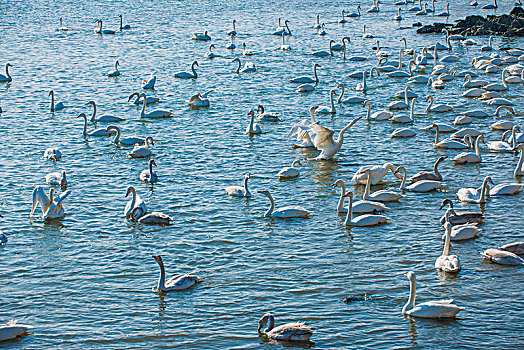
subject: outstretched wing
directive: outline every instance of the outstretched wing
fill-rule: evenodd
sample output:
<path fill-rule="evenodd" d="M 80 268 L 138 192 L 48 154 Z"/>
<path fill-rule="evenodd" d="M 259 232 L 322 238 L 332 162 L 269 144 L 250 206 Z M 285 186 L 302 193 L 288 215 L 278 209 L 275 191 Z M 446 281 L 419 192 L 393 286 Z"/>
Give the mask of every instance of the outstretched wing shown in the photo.
<path fill-rule="evenodd" d="M 329 129 L 322 126 L 317 123 L 310 124 L 310 128 L 316 135 L 312 140 L 314 145 L 317 149 L 322 150 L 326 149 L 330 147 L 334 144 L 333 136 L 335 131 Z"/>

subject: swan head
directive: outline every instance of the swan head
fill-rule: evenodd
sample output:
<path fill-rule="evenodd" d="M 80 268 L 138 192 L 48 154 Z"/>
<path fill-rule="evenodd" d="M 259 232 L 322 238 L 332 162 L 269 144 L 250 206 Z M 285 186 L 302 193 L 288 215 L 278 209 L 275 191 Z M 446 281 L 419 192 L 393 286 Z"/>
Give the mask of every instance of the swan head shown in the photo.
<path fill-rule="evenodd" d="M 286 21 L 283 23 L 287 24 L 285 23 L 290 23 L 290 21 L 289 20 L 285 20 Z"/>
<path fill-rule="evenodd" d="M 336 91 L 335 90 L 331 90 L 330 93 L 332 95 L 337 95 Z"/>
<path fill-rule="evenodd" d="M 426 98 L 425 102 L 426 100 L 426 102 L 430 100 L 433 100 L 433 97 L 430 95 L 429 94 Z"/>
<path fill-rule="evenodd" d="M 54 95 L 54 91 L 52 90 L 51 90 L 48 95 L 49 96 Z"/>
<path fill-rule="evenodd" d="M 447 223 L 449 220 L 449 218 L 451 214 L 456 215 L 456 212 L 451 208 L 449 208 L 446 210 L 445 217 Z"/>
<path fill-rule="evenodd" d="M 76 118 L 82 118 L 87 119 L 87 117 L 84 113 L 80 113 Z"/>
<path fill-rule="evenodd" d="M 141 96 L 136 92 L 135 92 L 131 94 L 128 99 L 128 102 L 130 102 L 132 98 L 136 96 L 139 97 Z"/>
<path fill-rule="evenodd" d="M 250 173 L 246 173 L 245 177 L 246 179 L 250 179 L 251 176 Z"/>
<path fill-rule="evenodd" d="M 149 162 L 150 166 L 151 165 L 157 166 L 157 165 L 154 159 L 150 159 Z"/>
<path fill-rule="evenodd" d="M 438 158 L 436 162 L 438 164 L 439 164 L 446 159 L 447 159 L 447 156 L 442 156 Z"/>
<path fill-rule="evenodd" d="M 247 115 L 252 116 L 254 116 L 255 112 L 252 110 L 250 110 Z"/>
<path fill-rule="evenodd" d="M 198 67 L 199 67 L 199 65 L 197 61 L 195 61 L 191 64 Z"/>
<path fill-rule="evenodd" d="M 524 150 L 524 143 L 518 143 L 520 144 L 516 145 L 515 150 Z"/>
<path fill-rule="evenodd" d="M 163 261 L 161 255 L 153 255 L 152 257 L 154 258 L 159 265 L 163 266 Z M 137 209 L 136 207 L 134 211 L 133 209 L 133 212 Z"/>
<path fill-rule="evenodd" d="M 267 313 L 263 315 L 258 322 L 258 332 L 261 333 L 262 333 L 262 328 L 266 326 L 268 323 L 270 317 L 274 317 L 273 316 L 271 313 Z"/>
<path fill-rule="evenodd" d="M 321 65 L 317 63 L 315 63 L 314 67 L 321 68 Z"/>
<path fill-rule="evenodd" d="M 264 107 L 262 105 L 258 105 L 257 108 L 257 112 L 265 113 L 264 112 Z"/>
<path fill-rule="evenodd" d="M 345 193 L 344 196 L 345 197 L 349 197 L 352 201 L 353 197 L 353 192 L 351 191 L 349 191 Z"/>
<path fill-rule="evenodd" d="M 399 166 L 399 168 L 398 166 L 394 172 L 394 176 L 395 175 L 400 172 L 406 172 L 406 171 L 405 167 L 401 166 Z"/>
<path fill-rule="evenodd" d="M 451 210 L 452 208 L 453 210 L 453 204 L 451 200 L 447 198 L 443 200 L 439 208 L 440 211 L 445 205 L 449 205 Z"/>
<path fill-rule="evenodd" d="M 259 190 L 258 193 L 262 194 L 268 197 L 270 197 L 270 194 L 268 190 Z"/>
<path fill-rule="evenodd" d="M 129 186 L 127 190 L 126 194 L 125 198 L 126 197 L 131 193 L 136 193 L 135 188 L 133 186 Z"/>
<path fill-rule="evenodd" d="M 87 105 L 91 105 L 96 106 L 96 103 L 92 100 L 90 100 L 90 101 L 85 104 Z"/>
<path fill-rule="evenodd" d="M 492 184 L 493 186 L 494 184 L 491 178 L 492 177 L 487 176 L 484 180 L 484 182 L 488 183 L 486 182 L 488 182 Z"/>
<path fill-rule="evenodd" d="M 9 63 L 8 64 L 7 62 L 6 67 L 14 67 Z"/>
<path fill-rule="evenodd" d="M 414 272 L 410 271 L 408 272 L 404 275 L 408 277 L 407 278 L 411 281 L 416 279 L 416 276 Z"/>
<path fill-rule="evenodd" d="M 148 136 L 145 141 L 146 144 L 149 144 L 154 145 L 154 142 L 152 137 L 150 136 Z"/>
<path fill-rule="evenodd" d="M 338 85 L 337 83 L 337 88 L 341 88 L 345 87 L 345 84 L 341 83 L 339 83 Z"/>
<path fill-rule="evenodd" d="M 334 188 L 338 186 L 344 186 L 344 184 L 343 180 L 339 179 L 334 182 L 336 183 L 333 183 L 332 188 Z"/>

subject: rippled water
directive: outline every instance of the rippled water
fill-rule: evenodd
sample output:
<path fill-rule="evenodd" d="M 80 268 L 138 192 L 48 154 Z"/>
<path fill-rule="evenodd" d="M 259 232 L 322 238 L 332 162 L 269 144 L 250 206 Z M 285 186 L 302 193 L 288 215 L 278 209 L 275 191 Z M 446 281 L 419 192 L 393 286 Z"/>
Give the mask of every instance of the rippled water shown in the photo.
<path fill-rule="evenodd" d="M 130 2 L 22 2 L 6 0 L 0 10 L 2 41 L 1 64 L 12 63 L 13 83 L 0 86 L 2 112 L 0 116 L 1 192 L 0 212 L 6 217 L 0 223 L 10 242 L 0 248 L 0 320 L 15 319 L 35 327 L 31 335 L 1 345 L 8 348 L 132 348 L 267 349 L 279 346 L 263 344 L 255 331 L 259 317 L 268 310 L 276 314 L 277 324 L 301 320 L 314 328 L 313 340 L 318 348 L 515 348 L 523 345 L 522 269 L 483 263 L 478 251 L 522 239 L 523 197 L 493 198 L 485 207 L 486 218 L 480 239 L 452 245 L 452 252 L 459 255 L 464 268 L 456 278 L 439 276 L 433 266 L 442 249 L 439 203 L 462 187 L 479 186 L 484 176 L 491 175 L 495 183 L 515 181 L 512 175 L 517 156 L 484 152 L 481 165 L 453 166 L 448 159 L 441 166 L 446 186 L 442 191 L 429 194 L 409 194 L 399 203 L 388 204 L 392 223 L 381 227 L 346 229 L 334 211 L 339 196 L 330 186 L 339 177 L 349 183 L 353 173 L 362 165 L 390 162 L 406 166 L 409 175 L 430 168 L 439 154 L 456 155 L 457 151 L 434 151 L 431 134 L 418 129 L 435 121 L 451 123 L 458 112 L 474 108 L 495 111 L 476 100 L 460 98 L 462 80 L 450 82 L 439 93 L 419 84 L 412 88 L 416 93 L 437 95 L 437 102 L 453 104 L 455 112 L 427 115 L 421 102 L 416 107 L 415 138 L 393 141 L 388 136 L 396 127 L 387 122 L 369 124 L 363 119 L 347 132 L 344 146 L 332 161 L 306 161 L 318 152 L 292 148 L 285 136 L 291 124 L 307 116 L 309 106 L 329 103 L 328 94 L 338 81 L 354 86 L 357 82 L 345 76 L 352 70 L 377 64 L 370 47 L 376 42 L 360 38 L 363 23 L 394 56 L 401 47 L 400 36 L 417 48 L 444 40 L 442 35 L 417 36 L 410 27 L 414 21 L 429 23 L 446 19 L 416 16 L 405 11 L 402 23 L 393 23 L 396 7 L 386 0 L 379 14 L 367 14 L 344 25 L 337 24 L 342 8 L 353 11 L 357 3 L 301 1 L 277 5 L 269 1 L 191 2 L 152 1 Z M 154 154 L 160 181 L 151 187 L 138 181 L 139 172 L 147 167 L 147 160 L 128 159 L 128 149 L 114 146 L 108 138 L 83 138 L 79 112 L 91 113 L 85 103 L 93 98 L 102 112 L 127 118 L 120 125 L 125 135 L 152 135 L 155 141 Z M 67 217 L 56 223 L 29 218 L 32 188 L 43 184 L 46 172 L 67 169 L 71 194 L 65 203 Z M 400 314 L 410 288 L 404 273 L 410 270 L 417 272 L 419 301 L 452 297 L 465 308 L 454 321 L 407 319 Z M 278 205 L 299 204 L 314 212 L 309 220 L 274 221 L 262 217 L 269 204 L 265 197 L 257 194 L 250 200 L 228 198 L 222 188 L 240 183 L 246 171 L 252 173 L 251 190 L 270 189 Z M 126 221 L 122 214 L 127 186 L 134 185 L 151 210 L 161 210 L 174 218 L 173 225 L 166 228 L 137 226 Z M 173 119 L 140 121 L 138 108 L 126 103 L 129 93 L 140 90 L 140 81 L 152 72 L 159 77 L 154 95 L 163 101 L 155 107 L 173 110 Z M 153 253 L 162 253 L 168 273 L 187 272 L 198 274 L 204 281 L 191 290 L 160 296 L 150 290 L 159 276 Z M 232 58 L 241 57 L 241 50 L 226 51 L 232 18 L 237 18 L 237 46 L 244 42 L 257 54 L 251 58 L 259 70 L 253 74 L 233 74 Z M 381 76 L 368 81 L 373 110 L 387 106 L 394 92 L 404 89 L 405 80 Z M 370 56 L 365 63 L 344 62 L 338 52 L 333 58 L 318 59 L 307 54 L 327 47 L 330 37 L 339 40 L 344 35 L 352 38 L 351 53 Z M 283 116 L 282 123 L 262 123 L 264 134 L 250 138 L 244 134 L 248 110 L 260 103 Z M 298 95 L 289 78 L 310 73 L 314 62 L 321 63 L 319 87 L 310 95 Z M 338 107 L 335 117 L 317 116 L 321 124 L 339 130 L 357 115 L 365 115 L 361 105 Z M 292 22 L 291 52 L 278 51 L 282 39 L 271 35 L 279 16 Z M 104 18 L 104 28 L 117 28 L 119 13 L 133 29 L 114 35 L 93 35 L 94 18 Z M 220 56 L 212 61 L 202 58 L 209 44 L 190 40 L 191 32 L 209 30 Z M 279 183 L 276 172 L 296 159 L 303 160 L 300 179 Z M 192 94 L 214 88 L 209 109 L 190 110 L 185 102 Z M 463 56 L 456 68 L 468 68 L 472 57 L 480 53 L 480 46 L 466 47 L 456 44 L 453 53 Z M 187 70 L 194 59 L 199 59 L 198 80 L 173 79 L 175 71 Z M 51 115 L 47 96 L 51 88 L 69 108 Z M 451 5 L 450 22 L 473 12 L 467 1 Z M 501 138 L 488 129 L 495 118 L 476 120 L 470 125 L 486 132 L 486 141 Z M 64 157 L 56 163 L 41 159 L 45 147 L 59 146 Z M 523 110 L 522 85 L 513 85 L 505 95 L 515 101 L 518 112 Z M 522 39 L 495 38 L 494 47 L 522 47 Z M 329 34 L 320 38 L 312 28 L 318 12 Z M 121 78 L 107 78 L 116 58 L 120 60 Z M 71 32 L 56 32 L 60 15 Z M 498 13 L 509 12 L 514 1 L 503 1 Z M 386 187 L 395 188 L 399 182 L 388 174 Z M 522 123 L 522 114 L 503 118 Z M 495 83 L 500 75 L 481 76 Z M 466 210 L 478 210 L 477 205 L 463 205 Z M 348 295 L 356 300 L 348 304 L 342 301 Z M 481 45 L 488 41 L 484 36 L 476 38 Z M 357 186 L 358 198 L 364 190 Z"/>

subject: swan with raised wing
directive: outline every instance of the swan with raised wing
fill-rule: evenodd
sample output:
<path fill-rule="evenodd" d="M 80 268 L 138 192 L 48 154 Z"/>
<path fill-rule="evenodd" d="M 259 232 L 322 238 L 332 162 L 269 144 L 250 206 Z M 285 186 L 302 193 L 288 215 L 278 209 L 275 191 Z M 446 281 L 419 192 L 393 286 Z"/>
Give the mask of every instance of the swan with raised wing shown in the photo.
<path fill-rule="evenodd" d="M 97 107 L 95 102 L 91 100 L 85 104 L 93 106 L 93 113 L 90 119 L 90 122 L 96 123 L 98 122 L 103 123 L 116 122 L 120 122 L 126 120 L 123 118 L 106 114 L 97 117 Z"/>
<path fill-rule="evenodd" d="M 71 191 L 69 190 L 64 192 L 55 199 L 53 194 L 57 193 L 53 187 L 49 191 L 49 196 L 45 193 L 42 187 L 38 186 L 33 190 L 32 197 L 32 207 L 30 213 L 31 217 L 39 203 L 42 211 L 42 216 L 43 220 L 48 219 L 61 218 L 65 216 L 65 210 L 62 204 L 63 200 L 64 200 L 70 195 Z"/>
<path fill-rule="evenodd" d="M 54 92 L 52 89 L 49 93 L 49 96 L 51 96 L 51 100 L 50 111 L 53 112 L 64 109 L 65 107 L 65 105 L 61 102 L 55 103 L 55 99 Z"/>
<path fill-rule="evenodd" d="M 129 219 L 133 218 L 132 213 L 135 208 L 139 209 L 135 214 L 134 218 L 137 219 L 146 214 L 147 212 L 147 207 L 145 203 L 141 198 L 136 192 L 135 188 L 133 186 L 129 186 L 127 189 L 125 198 L 132 194 L 132 198 L 126 203 L 124 210 L 124 216 Z"/>
<path fill-rule="evenodd" d="M 133 149 L 129 152 L 129 156 L 132 158 L 145 158 L 151 156 L 152 153 L 150 149 L 150 145 L 154 145 L 153 138 L 150 136 L 148 136 L 145 141 L 143 145 L 138 144 L 138 143 L 134 145 Z"/>
<path fill-rule="evenodd" d="M 263 216 L 265 217 L 280 218 L 284 219 L 291 218 L 308 218 L 311 213 L 307 210 L 301 207 L 297 206 L 289 206 L 277 209 L 275 209 L 275 203 L 273 198 L 268 190 L 262 190 L 257 192 L 263 194 L 270 200 L 270 207 Z"/>
<path fill-rule="evenodd" d="M 367 170 L 371 170 L 371 185 L 375 185 L 379 183 L 385 175 L 387 175 L 388 171 L 395 172 L 395 166 L 390 163 L 385 163 L 382 165 L 369 165 L 360 167 L 357 172 L 353 175 L 352 180 L 356 183 L 363 184 L 365 185 L 368 179 Z M 398 175 L 397 178 L 401 178 Z"/>
<path fill-rule="evenodd" d="M 281 325 L 275 328 L 275 323 L 274 316 L 270 313 L 266 313 L 258 322 L 258 330 L 259 336 L 272 340 L 294 342 L 308 342 L 313 333 L 310 327 L 301 322 L 289 323 Z M 262 330 L 266 325 L 268 325 L 266 329 Z"/>
<path fill-rule="evenodd" d="M 157 167 L 157 165 L 154 159 L 150 159 L 148 163 L 149 167 L 148 169 L 143 169 L 139 176 L 140 180 L 146 183 L 152 183 L 157 182 L 158 178 L 157 174 L 153 171 L 153 165 Z"/>
<path fill-rule="evenodd" d="M 225 187 L 226 194 L 230 196 L 237 197 L 251 197 L 251 193 L 248 188 L 248 181 L 250 178 L 250 173 L 247 173 L 244 177 L 244 179 L 243 186 L 231 186 Z"/>
<path fill-rule="evenodd" d="M 208 98 L 209 94 L 215 90 L 211 89 L 202 94 L 198 93 L 190 97 L 191 98 L 187 101 L 190 107 L 197 108 L 204 107 L 208 107 L 210 106 L 210 102 Z"/>
<path fill-rule="evenodd" d="M 359 120 L 361 119 L 361 117 L 357 117 L 342 129 L 339 133 L 337 140 L 333 140 L 334 131 L 324 127 L 316 123 L 311 124 L 310 127 L 311 131 L 316 135 L 312 140 L 315 147 L 322 152 L 313 160 L 329 160 L 338 152 L 341 147 L 343 143 L 343 136 L 345 132 Z"/>
<path fill-rule="evenodd" d="M 157 79 L 156 76 L 152 75 L 150 77 L 144 80 L 143 80 L 142 84 L 142 88 L 145 89 L 149 89 L 154 90 L 154 87 Z"/>
<path fill-rule="evenodd" d="M 463 202 L 477 203 L 480 204 L 485 203 L 487 199 L 488 187 L 488 183 L 494 184 L 491 178 L 488 175 L 484 180 L 480 190 L 475 188 L 462 188 L 458 190 L 457 195 L 458 199 Z"/>
<path fill-rule="evenodd" d="M 443 251 L 441 256 L 437 258 L 435 264 L 435 268 L 440 271 L 447 273 L 458 273 L 461 269 L 461 265 L 459 259 L 457 255 L 449 255 L 450 246 L 451 240 L 451 235 L 452 227 L 451 223 L 447 222 L 444 224 L 445 232 L 445 237 L 446 235 Z"/>
<path fill-rule="evenodd" d="M 348 204 L 346 217 L 344 223 L 345 226 L 349 226 L 366 227 L 379 225 L 388 223 L 389 218 L 383 215 L 375 214 L 366 214 L 358 216 L 353 219 L 353 192 L 349 191 L 343 196 L 349 197 L 349 202 Z"/>
<path fill-rule="evenodd" d="M 443 184 L 439 181 L 429 180 L 421 180 L 407 186 L 405 186 L 407 177 L 407 171 L 404 166 L 399 166 L 394 173 L 395 175 L 400 172 L 403 172 L 402 181 L 400 188 L 401 190 L 405 190 L 413 192 L 426 193 L 440 188 Z"/>
<path fill-rule="evenodd" d="M 312 141 L 311 137 L 312 135 L 314 139 L 314 135 L 309 128 L 311 124 L 316 122 L 314 116 L 314 114 L 318 106 L 314 106 L 309 109 L 310 118 L 311 122 L 307 119 L 304 119 L 299 122 L 294 124 L 290 130 L 286 137 L 287 138 L 297 135 L 297 142 L 300 142 L 300 144 L 293 144 L 294 147 L 303 148 L 315 147 Z"/>
<path fill-rule="evenodd" d="M 199 278 L 197 276 L 185 274 L 177 274 L 172 277 L 166 281 L 166 276 L 164 264 L 161 255 L 153 255 L 153 257 L 158 264 L 160 268 L 160 274 L 158 282 L 156 286 L 152 288 L 152 291 L 159 293 L 160 292 L 166 293 L 168 292 L 187 289 L 195 285 L 199 282 Z"/>

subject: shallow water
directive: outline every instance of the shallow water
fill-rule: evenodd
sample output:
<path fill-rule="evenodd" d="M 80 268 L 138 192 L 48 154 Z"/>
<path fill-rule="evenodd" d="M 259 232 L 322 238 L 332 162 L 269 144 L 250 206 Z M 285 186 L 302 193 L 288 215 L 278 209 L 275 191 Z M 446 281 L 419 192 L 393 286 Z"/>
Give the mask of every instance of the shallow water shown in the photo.
<path fill-rule="evenodd" d="M 3 53 L 0 63 L 11 62 L 14 82 L 0 85 L 0 125 L 2 164 L 0 211 L 5 217 L 0 223 L 10 242 L 0 248 L 0 320 L 16 319 L 35 327 L 31 335 L 1 345 L 7 348 L 130 348 L 269 349 L 256 335 L 257 320 L 267 311 L 275 313 L 277 324 L 300 320 L 313 327 L 315 347 L 324 349 L 369 348 L 515 348 L 523 345 L 522 269 L 483 263 L 478 251 L 522 239 L 523 197 L 494 198 L 484 206 L 486 217 L 479 239 L 452 244 L 451 252 L 459 255 L 464 268 L 457 277 L 439 276 L 433 266 L 442 249 L 439 203 L 462 187 L 478 187 L 488 174 L 495 183 L 512 182 L 517 156 L 484 152 L 481 165 L 454 166 L 449 159 L 440 166 L 445 179 L 444 190 L 429 194 L 409 194 L 399 203 L 389 203 L 391 224 L 379 227 L 346 229 L 335 212 L 339 192 L 330 187 L 339 177 L 348 183 L 360 165 L 390 163 L 406 166 L 409 175 L 430 168 L 441 153 L 453 158 L 457 151 L 436 151 L 431 145 L 434 135 L 419 129 L 436 121 L 451 123 L 459 111 L 478 108 L 495 111 L 476 100 L 458 97 L 464 91 L 458 78 L 438 92 L 416 84 L 412 89 L 423 97 L 429 93 L 456 108 L 453 113 L 425 114 L 423 102 L 416 105 L 416 138 L 392 141 L 388 136 L 396 127 L 387 122 L 371 123 L 361 120 L 347 132 L 343 147 L 332 161 L 307 161 L 318 152 L 291 148 L 285 137 L 292 123 L 308 117 L 309 106 L 329 104 L 329 91 L 342 81 L 352 87 L 358 82 L 345 77 L 349 71 L 375 66 L 372 40 L 360 39 L 363 23 L 394 57 L 402 46 L 398 39 L 403 36 L 416 49 L 444 39 L 441 35 L 418 36 L 410 27 L 413 22 L 443 22 L 446 18 L 420 17 L 404 11 L 401 24 L 391 21 L 397 9 L 387 0 L 378 14 L 367 14 L 344 25 L 336 23 L 343 8 L 353 12 L 356 4 L 305 1 L 278 5 L 268 1 L 215 3 L 154 1 L 128 2 L 69 2 L 62 5 L 41 1 L 23 2 L 6 0 L 0 11 Z M 139 182 L 138 174 L 147 167 L 147 160 L 128 159 L 128 148 L 114 146 L 109 138 L 83 138 L 79 112 L 92 113 L 85 102 L 95 99 L 100 114 L 109 113 L 127 118 L 119 125 L 125 135 L 151 135 L 155 141 L 153 150 L 160 179 L 153 187 Z M 32 188 L 43 185 L 46 172 L 66 169 L 72 194 L 64 201 L 67 215 L 63 220 L 48 222 L 29 217 Z M 408 281 L 403 274 L 410 270 L 417 272 L 420 301 L 450 297 L 465 308 L 454 321 L 405 319 L 400 312 L 408 297 Z M 139 227 L 124 220 L 123 211 L 127 186 L 133 185 L 152 211 L 163 211 L 174 218 L 172 227 Z M 140 121 L 139 108 L 127 103 L 127 98 L 151 72 L 159 78 L 153 95 L 162 99 L 155 107 L 173 110 L 173 119 Z M 168 273 L 187 272 L 199 275 L 204 281 L 193 289 L 161 296 L 151 291 L 158 277 L 158 267 L 151 254 L 162 253 Z M 314 212 L 309 220 L 274 221 L 262 217 L 269 204 L 256 190 L 269 189 L 279 206 L 298 204 Z M 374 111 L 387 105 L 395 92 L 404 89 L 405 80 L 381 77 L 367 80 Z M 370 56 L 366 63 L 343 61 L 339 52 L 333 58 L 319 59 L 308 54 L 327 47 L 330 37 L 339 41 L 343 35 L 352 37 L 351 53 Z M 259 103 L 282 115 L 282 123 L 261 123 L 264 134 L 250 138 L 243 133 L 248 122 L 247 112 Z M 338 130 L 365 111 L 360 105 L 338 106 L 336 116 L 316 116 L 321 124 Z M 310 73 L 314 62 L 321 63 L 319 86 L 313 93 L 299 96 L 289 78 Z M 452 53 L 463 56 L 460 62 L 449 66 L 466 69 L 488 39 L 476 36 L 477 46 L 465 47 L 455 43 Z M 223 187 L 240 184 L 246 171 L 251 173 L 252 200 L 227 198 Z M 278 51 L 282 39 L 272 35 L 278 16 L 291 21 L 290 53 Z M 240 50 L 226 51 L 231 18 L 237 18 L 237 46 L 244 42 L 257 55 L 245 60 Z M 94 18 L 104 18 L 104 28 L 116 28 L 120 12 L 133 29 L 112 35 L 93 35 Z M 221 57 L 209 61 L 202 58 L 210 44 L 191 40 L 191 33 L 208 29 Z M 209 109 L 190 110 L 185 102 L 192 94 L 214 88 Z M 302 159 L 301 176 L 294 181 L 278 182 L 276 172 L 296 159 Z M 258 73 L 234 75 L 232 58 L 255 62 Z M 451 6 L 450 22 L 471 13 L 489 13 L 466 6 L 467 0 Z M 173 73 L 188 69 L 193 59 L 199 59 L 198 80 L 176 80 Z M 495 118 L 475 119 L 470 126 L 486 131 L 486 141 L 501 138 L 489 129 Z M 69 108 L 51 115 L 47 95 L 51 88 Z M 512 85 L 505 96 L 514 100 L 518 113 L 524 108 L 521 85 Z M 56 163 L 41 159 L 44 149 L 59 146 L 64 157 Z M 522 39 L 495 38 L 494 47 L 522 47 Z M 312 28 L 318 12 L 329 34 L 320 38 Z M 117 58 L 120 62 L 121 78 L 107 78 Z M 72 31 L 57 33 L 59 15 Z M 514 1 L 503 1 L 497 13 L 507 13 Z M 397 187 L 399 182 L 390 174 L 386 176 L 387 188 Z M 521 113 L 503 118 L 523 123 Z M 481 77 L 496 82 L 500 73 Z M 348 295 L 357 299 L 347 305 L 342 301 Z M 478 205 L 463 205 L 463 209 L 478 210 Z M 364 186 L 354 187 L 359 199 Z"/>

